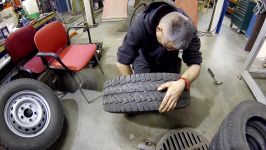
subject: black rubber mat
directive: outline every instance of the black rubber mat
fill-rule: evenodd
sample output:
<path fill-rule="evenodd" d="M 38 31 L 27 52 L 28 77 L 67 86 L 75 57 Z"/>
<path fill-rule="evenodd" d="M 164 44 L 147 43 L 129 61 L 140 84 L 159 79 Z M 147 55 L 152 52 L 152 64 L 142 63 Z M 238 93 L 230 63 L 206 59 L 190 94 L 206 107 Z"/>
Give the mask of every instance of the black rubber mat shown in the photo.
<path fill-rule="evenodd" d="M 157 145 L 157 150 L 208 150 L 209 148 L 209 142 L 204 136 L 197 132 L 192 129 L 188 128 L 183 128 L 185 129 L 172 130 L 163 136 Z"/>

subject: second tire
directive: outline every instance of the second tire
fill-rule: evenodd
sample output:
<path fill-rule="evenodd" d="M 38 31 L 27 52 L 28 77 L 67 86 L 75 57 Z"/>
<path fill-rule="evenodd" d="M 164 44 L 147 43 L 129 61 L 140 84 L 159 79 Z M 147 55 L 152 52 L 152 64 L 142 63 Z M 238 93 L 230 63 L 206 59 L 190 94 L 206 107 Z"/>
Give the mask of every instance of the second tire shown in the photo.
<path fill-rule="evenodd" d="M 43 83 L 39 81 L 31 79 L 19 79 L 10 82 L 0 87 L 0 145 L 10 150 L 42 150 L 49 149 L 58 139 L 60 135 L 63 128 L 64 122 L 64 116 L 63 109 L 59 100 L 54 91 L 47 86 Z"/>
<path fill-rule="evenodd" d="M 237 106 L 225 119 L 222 124 L 218 132 L 217 132 L 210 145 L 210 149 L 213 150 L 265 150 L 266 148 L 266 105 L 262 104 L 255 101 L 244 101 Z"/>

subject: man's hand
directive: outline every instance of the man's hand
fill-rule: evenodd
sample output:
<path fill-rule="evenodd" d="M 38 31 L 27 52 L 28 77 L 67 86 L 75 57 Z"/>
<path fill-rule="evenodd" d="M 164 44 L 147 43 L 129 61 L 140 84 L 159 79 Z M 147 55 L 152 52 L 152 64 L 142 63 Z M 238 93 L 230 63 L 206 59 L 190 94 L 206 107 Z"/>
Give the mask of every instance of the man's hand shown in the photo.
<path fill-rule="evenodd" d="M 161 85 L 158 89 L 160 91 L 167 89 L 166 95 L 165 96 L 160 106 L 159 111 L 161 112 L 165 112 L 173 110 L 176 106 L 179 99 L 186 86 L 186 84 L 184 80 L 177 80 L 179 81 L 174 81 L 165 83 Z"/>

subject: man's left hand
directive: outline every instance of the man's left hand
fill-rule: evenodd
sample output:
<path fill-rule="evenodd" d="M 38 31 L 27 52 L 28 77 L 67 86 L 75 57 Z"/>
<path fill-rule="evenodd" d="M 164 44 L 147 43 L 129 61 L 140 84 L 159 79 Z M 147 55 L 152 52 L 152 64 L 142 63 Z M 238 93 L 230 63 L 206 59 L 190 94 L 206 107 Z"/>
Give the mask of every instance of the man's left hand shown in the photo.
<path fill-rule="evenodd" d="M 160 91 L 167 89 L 166 95 L 165 96 L 160 106 L 159 111 L 161 112 L 165 112 L 169 111 L 174 110 L 180 97 L 186 86 L 186 84 L 184 80 L 177 80 L 179 81 L 174 81 L 165 83 L 161 85 L 158 89 Z"/>

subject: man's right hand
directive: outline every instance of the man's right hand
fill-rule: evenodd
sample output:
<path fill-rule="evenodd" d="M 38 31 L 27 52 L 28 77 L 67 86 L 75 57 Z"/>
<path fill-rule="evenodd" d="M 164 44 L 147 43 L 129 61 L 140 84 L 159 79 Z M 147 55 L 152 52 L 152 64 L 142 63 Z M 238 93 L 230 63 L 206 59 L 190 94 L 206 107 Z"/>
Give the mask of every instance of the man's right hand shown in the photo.
<path fill-rule="evenodd" d="M 133 72 L 130 66 L 128 65 L 122 64 L 118 62 L 116 64 L 119 70 L 120 74 L 124 76 L 131 75 L 133 74 Z"/>
<path fill-rule="evenodd" d="M 163 100 L 159 108 L 159 112 L 164 113 L 162 112 L 167 112 L 173 110 L 176 106 L 179 99 L 186 86 L 186 82 L 185 84 L 184 80 L 180 80 L 176 81 L 173 81 L 162 84 L 158 89 L 160 91 L 167 89 L 167 91 Z"/>

